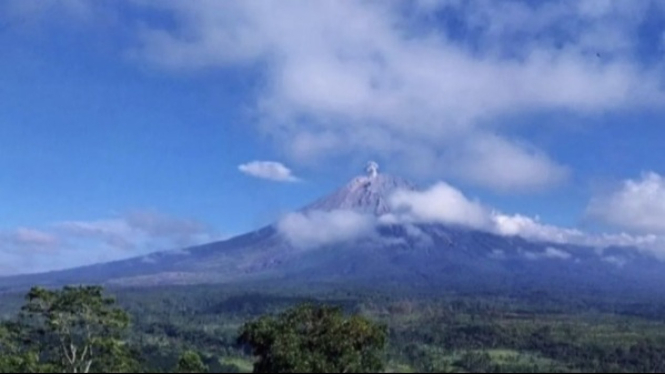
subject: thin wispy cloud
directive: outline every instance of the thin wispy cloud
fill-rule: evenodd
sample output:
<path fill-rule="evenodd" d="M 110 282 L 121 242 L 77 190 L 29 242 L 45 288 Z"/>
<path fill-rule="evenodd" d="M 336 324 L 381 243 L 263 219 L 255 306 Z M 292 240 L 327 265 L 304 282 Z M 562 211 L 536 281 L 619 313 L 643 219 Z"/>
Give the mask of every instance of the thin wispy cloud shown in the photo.
<path fill-rule="evenodd" d="M 277 222 L 277 228 L 282 235 L 296 248 L 312 248 L 350 241 L 367 235 L 375 228 L 375 217 L 348 210 L 336 210 L 331 212 L 321 211 L 316 211 L 301 213 L 290 213 Z"/>
<path fill-rule="evenodd" d="M 0 248 L 6 252 L 21 253 L 48 252 L 57 250 L 60 246 L 61 242 L 58 237 L 50 233 L 35 229 L 22 227 L 10 231 L 0 232 Z"/>
<path fill-rule="evenodd" d="M 544 252 L 539 253 L 533 252 L 524 252 L 523 254 L 527 259 L 532 260 L 550 259 L 559 260 L 568 260 L 572 258 L 572 255 L 568 252 L 552 247 L 547 247 Z"/>
<path fill-rule="evenodd" d="M 54 236 L 48 233 L 32 229 L 26 228 L 18 228 L 12 232 L 9 236 L 10 240 L 17 245 L 26 246 L 49 247 L 53 248 L 59 244 L 59 240 Z"/>
<path fill-rule="evenodd" d="M 178 250 L 194 245 L 207 243 L 223 239 L 221 235 L 207 225 L 195 220 L 175 217 L 149 210 L 131 212 L 114 218 L 86 221 L 68 221 L 58 222 L 39 229 L 33 228 L 20 228 L 0 233 L 0 260 L 4 255 L 8 261 L 4 264 L 14 270 L 5 273 L 37 272 L 78 266 L 138 256 L 158 251 Z"/>
<path fill-rule="evenodd" d="M 117 250 L 128 251 L 132 254 L 151 252 L 161 250 L 172 250 L 216 240 L 220 237 L 212 229 L 200 222 L 194 220 L 172 217 L 152 211 L 135 211 L 116 218 L 92 221 L 69 221 L 57 223 L 53 226 L 60 235 L 70 241 L 83 240 L 106 246 L 110 250 Z"/>
<path fill-rule="evenodd" d="M 65 247 L 63 241 L 55 234 L 44 230 L 40 230 L 32 228 L 21 227 L 13 230 L 0 231 L 0 276 L 21 273 L 27 271 L 38 271 L 39 267 L 32 267 L 36 263 L 57 256 Z"/>

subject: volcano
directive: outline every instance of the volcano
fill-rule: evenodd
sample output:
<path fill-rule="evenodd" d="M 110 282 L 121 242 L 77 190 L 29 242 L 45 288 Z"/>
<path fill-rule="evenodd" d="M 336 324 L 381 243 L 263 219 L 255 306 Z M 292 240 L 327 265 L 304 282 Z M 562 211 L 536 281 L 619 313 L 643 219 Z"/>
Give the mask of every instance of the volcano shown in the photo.
<path fill-rule="evenodd" d="M 602 249 L 556 243 L 530 241 L 517 236 L 505 236 L 452 225 L 385 222 L 380 219 L 391 214 L 390 196 L 397 191 L 417 191 L 417 186 L 402 178 L 380 173 L 375 163 L 368 163 L 367 175 L 358 176 L 333 193 L 293 213 L 303 219 L 347 212 L 374 222 L 369 234 L 358 235 L 307 247 L 296 245 L 284 232 L 279 222 L 231 239 L 173 251 L 165 251 L 130 259 L 41 274 L 16 276 L 0 279 L 0 289 L 11 289 L 36 285 L 55 286 L 67 284 L 92 283 L 133 287 L 181 284 L 268 284 L 272 286 L 325 284 L 334 287 L 353 287 L 412 290 L 429 293 L 448 292 L 495 292 L 510 293 L 530 291 L 629 294 L 655 294 L 665 279 L 665 265 L 646 254 L 633 248 L 616 247 Z M 326 228 L 310 227 L 320 231 Z"/>

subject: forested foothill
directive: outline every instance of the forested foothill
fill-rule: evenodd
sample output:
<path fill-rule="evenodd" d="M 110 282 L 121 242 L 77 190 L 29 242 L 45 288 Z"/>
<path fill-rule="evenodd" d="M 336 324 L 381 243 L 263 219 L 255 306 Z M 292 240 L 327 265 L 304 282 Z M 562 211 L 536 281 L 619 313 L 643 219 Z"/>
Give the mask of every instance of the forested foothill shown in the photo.
<path fill-rule="evenodd" d="M 257 289 L 233 289 L 222 286 L 175 286 L 131 289 L 79 286 L 54 289 L 34 288 L 26 293 L 9 293 L 0 296 L 0 372 L 307 372 L 581 372 L 665 372 L 665 302 L 661 300 L 557 295 L 529 292 L 510 296 L 446 293 L 435 296 L 402 294 L 398 292 L 295 290 L 273 292 Z"/>

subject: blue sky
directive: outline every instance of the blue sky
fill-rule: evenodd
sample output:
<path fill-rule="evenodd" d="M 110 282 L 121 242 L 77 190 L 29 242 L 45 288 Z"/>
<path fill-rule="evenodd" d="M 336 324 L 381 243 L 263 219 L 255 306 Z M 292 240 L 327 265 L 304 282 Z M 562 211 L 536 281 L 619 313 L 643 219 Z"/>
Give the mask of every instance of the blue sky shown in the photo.
<path fill-rule="evenodd" d="M 379 160 L 383 171 L 405 176 L 426 187 L 443 180 L 463 191 L 467 197 L 507 214 L 521 214 L 558 227 L 636 236 L 665 234 L 665 183 L 660 175 L 665 175 L 665 6 L 656 1 L 477 1 L 347 2 L 85 1 L 79 0 L 30 2 L 9 0 L 0 6 L 0 274 L 53 269 L 129 256 L 226 237 L 259 227 L 325 194 L 361 172 L 367 159 Z"/>

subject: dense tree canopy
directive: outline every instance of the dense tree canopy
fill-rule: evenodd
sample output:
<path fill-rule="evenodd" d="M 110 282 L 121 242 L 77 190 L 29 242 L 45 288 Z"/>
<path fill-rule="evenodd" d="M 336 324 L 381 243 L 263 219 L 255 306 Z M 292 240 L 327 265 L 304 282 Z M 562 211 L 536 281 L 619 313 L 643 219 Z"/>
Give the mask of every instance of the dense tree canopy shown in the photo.
<path fill-rule="evenodd" d="M 389 325 L 389 343 L 386 347 L 385 371 L 393 372 L 665 372 L 665 301 L 636 302 L 632 299 L 612 300 L 568 297 L 564 299 L 529 293 L 519 297 L 456 295 L 440 298 L 335 291 L 329 295 L 255 293 L 215 286 L 188 286 L 159 288 L 117 289 L 118 306 L 111 301 L 101 304 L 104 310 L 117 310 L 120 306 L 132 316 L 132 329 L 106 327 L 110 332 L 94 340 L 90 372 L 199 372 L 308 371 L 378 370 L 382 365 L 381 343 L 372 348 L 372 330 L 386 331 L 372 323 L 344 315 L 340 309 L 310 306 L 287 310 L 304 302 L 341 306 L 345 310 L 361 311 L 366 318 Z M 33 290 L 21 314 L 22 296 L 0 292 L 0 372 L 61 372 L 74 371 L 67 361 L 61 343 L 61 324 L 49 325 L 48 321 L 69 321 L 78 358 L 85 347 L 82 324 L 72 321 L 95 321 L 81 316 L 106 314 L 92 312 L 100 299 L 108 299 L 95 289 L 77 287 L 55 291 Z M 238 325 L 243 335 L 238 345 Z M 98 326 L 90 331 L 105 331 Z"/>
<path fill-rule="evenodd" d="M 41 357 L 59 371 L 78 373 L 86 373 L 91 371 L 116 371 L 127 369 L 129 358 L 122 336 L 129 324 L 128 314 L 114 305 L 114 299 L 103 296 L 103 288 L 96 286 L 83 286 L 79 287 L 66 287 L 61 290 L 49 290 L 37 287 L 30 290 L 26 297 L 26 303 L 22 308 L 16 332 L 21 335 L 21 340 L 26 343 L 24 349 L 40 352 Z"/>
<path fill-rule="evenodd" d="M 17 370 L 16 353 L 16 349 L 7 324 L 0 324 L 0 372 L 9 372 L 13 370 Z"/>
<path fill-rule="evenodd" d="M 331 372 L 376 372 L 384 369 L 383 352 L 386 341 L 386 329 L 360 316 L 345 317 L 341 308 L 304 305 L 284 312 L 277 317 L 265 316 L 244 325 L 238 342 L 248 345 L 258 359 L 254 367 L 254 372 L 310 372 L 314 373 Z"/>
<path fill-rule="evenodd" d="M 41 363 L 39 357 L 39 350 L 34 346 L 27 346 L 22 349 L 20 344 L 21 338 L 21 329 L 16 323 L 3 322 L 0 326 L 0 373 L 29 372 L 52 372 L 56 368 L 52 365 Z"/>

